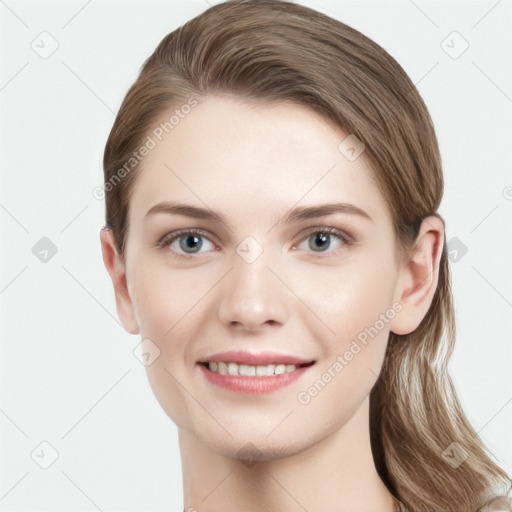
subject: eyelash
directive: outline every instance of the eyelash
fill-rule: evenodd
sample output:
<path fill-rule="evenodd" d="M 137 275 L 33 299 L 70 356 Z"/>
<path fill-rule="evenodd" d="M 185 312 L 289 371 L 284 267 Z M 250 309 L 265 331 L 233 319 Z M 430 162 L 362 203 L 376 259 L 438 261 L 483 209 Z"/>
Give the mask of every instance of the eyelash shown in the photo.
<path fill-rule="evenodd" d="M 214 243 L 202 229 L 184 228 L 167 234 L 158 241 L 156 245 L 159 248 L 164 249 L 168 247 L 176 240 L 185 235 L 198 235 L 207 239 L 211 242 Z M 337 237 L 344 245 L 350 245 L 354 244 L 354 239 L 349 235 L 338 229 L 330 227 L 315 227 L 308 231 L 308 232 L 299 242 L 299 244 L 305 240 L 318 233 L 333 235 Z M 312 251 L 315 257 L 326 258 L 337 254 L 338 248 L 336 250 L 324 253 L 320 252 L 316 253 Z M 173 256 L 187 259 L 196 258 L 196 254 L 186 254 L 173 252 Z"/>

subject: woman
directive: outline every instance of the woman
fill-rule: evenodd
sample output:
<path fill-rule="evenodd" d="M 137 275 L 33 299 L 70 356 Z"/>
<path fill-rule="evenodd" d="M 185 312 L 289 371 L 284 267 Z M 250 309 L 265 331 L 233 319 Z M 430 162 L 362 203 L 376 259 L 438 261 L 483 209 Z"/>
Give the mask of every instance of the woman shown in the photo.
<path fill-rule="evenodd" d="M 141 335 L 148 378 L 159 403 L 178 428 L 182 467 L 185 510 L 209 511 L 224 510 L 448 511 L 507 510 L 511 479 L 493 460 L 463 413 L 446 368 L 456 339 L 444 221 L 437 212 L 443 193 L 442 166 L 435 132 L 424 102 L 403 69 L 386 51 L 359 32 L 311 9 L 279 0 L 248 0 L 217 4 L 164 38 L 146 62 L 120 108 L 105 149 L 106 226 L 101 232 L 102 255 L 114 285 L 118 315 L 127 331 Z"/>

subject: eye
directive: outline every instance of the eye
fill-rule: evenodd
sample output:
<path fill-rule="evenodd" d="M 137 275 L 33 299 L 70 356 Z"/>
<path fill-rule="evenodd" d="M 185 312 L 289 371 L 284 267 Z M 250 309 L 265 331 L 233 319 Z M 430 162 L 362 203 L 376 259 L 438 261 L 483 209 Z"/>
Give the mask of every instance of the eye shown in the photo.
<path fill-rule="evenodd" d="M 307 246 L 306 249 L 300 247 L 300 245 L 297 247 L 302 250 L 310 250 L 314 252 L 322 254 L 328 252 L 328 249 L 333 249 L 329 252 L 334 252 L 342 246 L 351 244 L 353 240 L 349 235 L 335 228 L 325 227 L 318 228 L 318 227 L 310 231 L 306 238 L 302 239 L 301 243 L 306 242 Z M 339 241 L 334 243 L 334 249 L 333 247 L 332 238 L 334 237 Z"/>
<path fill-rule="evenodd" d="M 160 248 L 164 248 L 169 247 L 177 257 L 194 257 L 194 255 L 204 253 L 215 249 L 216 245 L 208 238 L 202 230 L 188 228 L 169 233 L 162 238 L 156 245 Z M 344 245 L 350 245 L 353 241 L 352 237 L 341 231 L 335 228 L 327 227 L 316 227 L 310 230 L 306 237 L 301 240 L 301 244 L 307 242 L 307 248 L 296 246 L 301 250 L 311 251 L 321 256 L 326 252 L 328 256 L 337 249 Z M 333 249 L 332 239 L 337 238 L 337 243 L 335 243 Z"/>
<path fill-rule="evenodd" d="M 208 250 L 216 247 L 204 234 L 201 230 L 189 229 L 183 229 L 165 235 L 156 245 L 161 248 L 168 247 L 178 256 L 189 257 L 202 252 L 208 252 Z M 206 246 L 206 251 L 202 251 L 200 250 Z"/>

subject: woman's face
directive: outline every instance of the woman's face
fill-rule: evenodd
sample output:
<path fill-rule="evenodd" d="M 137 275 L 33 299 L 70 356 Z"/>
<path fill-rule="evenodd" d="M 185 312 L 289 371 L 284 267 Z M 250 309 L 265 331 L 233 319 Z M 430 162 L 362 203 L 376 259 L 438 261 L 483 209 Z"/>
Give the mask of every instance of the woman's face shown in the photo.
<path fill-rule="evenodd" d="M 358 141 L 347 135 L 304 106 L 245 102 L 235 98 L 211 96 L 183 114 L 161 141 L 150 133 L 156 144 L 142 162 L 142 168 L 131 199 L 125 264 L 131 311 L 141 334 L 149 351 L 147 373 L 156 398 L 171 419 L 217 453 L 234 457 L 248 454 L 257 459 L 281 457 L 297 453 L 343 428 L 367 398 L 381 369 L 393 317 L 400 308 L 397 293 L 399 278 L 390 211 L 366 167 Z M 258 372 L 259 376 L 220 375 L 200 363 L 214 360 L 247 363 L 242 372 Z M 267 363 L 290 364 L 289 357 L 314 364 L 272 377 Z M 346 207 L 318 214 L 314 209 L 329 204 L 344 203 Z M 258 361 L 239 354 L 215 356 L 230 350 L 264 356 Z M 195 208 L 178 214 L 164 207 L 172 204 Z M 186 228 L 194 231 L 171 240 L 173 233 Z M 227 371 L 236 373 L 241 367 L 231 364 Z M 278 353 L 266 359 L 265 352 Z M 130 323 L 122 313 L 124 326 Z"/>

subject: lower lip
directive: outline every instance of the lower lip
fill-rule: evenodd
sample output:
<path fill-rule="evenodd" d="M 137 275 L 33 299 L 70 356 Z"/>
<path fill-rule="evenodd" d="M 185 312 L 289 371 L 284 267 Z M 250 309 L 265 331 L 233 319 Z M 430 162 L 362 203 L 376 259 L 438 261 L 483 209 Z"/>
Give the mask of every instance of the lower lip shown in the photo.
<path fill-rule="evenodd" d="M 229 390 L 233 392 L 251 394 L 265 394 L 270 393 L 287 386 L 301 377 L 306 371 L 310 369 L 313 365 L 305 367 L 300 367 L 291 372 L 277 375 L 258 377 L 246 376 L 224 375 L 212 371 L 200 363 L 199 366 L 201 370 L 208 381 L 215 385 Z"/>

